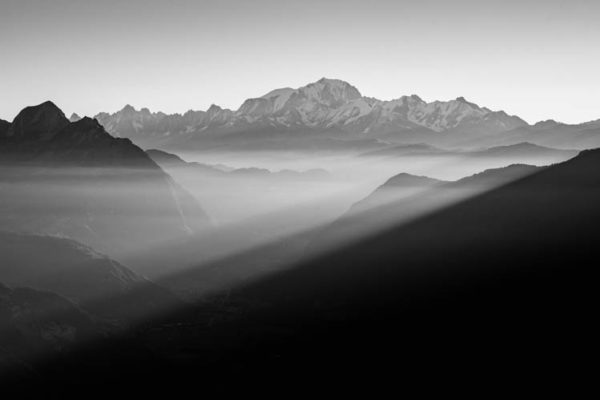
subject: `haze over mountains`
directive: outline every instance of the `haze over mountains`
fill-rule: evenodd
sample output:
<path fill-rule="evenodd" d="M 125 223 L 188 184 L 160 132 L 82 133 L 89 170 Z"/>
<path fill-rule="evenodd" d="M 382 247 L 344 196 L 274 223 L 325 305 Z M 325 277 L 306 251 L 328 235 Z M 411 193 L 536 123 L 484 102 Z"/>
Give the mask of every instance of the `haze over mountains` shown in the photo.
<path fill-rule="evenodd" d="M 25 108 L 0 136 L 0 197 L 0 221 L 3 229 L 59 235 L 75 238 L 99 250 L 117 254 L 155 243 L 186 236 L 208 226 L 209 219 L 197 202 L 138 147 L 128 139 L 116 138 L 108 134 L 97 121 L 86 117 L 75 122 L 69 122 L 60 109 L 49 101 L 39 105 Z"/>
<path fill-rule="evenodd" d="M 73 379 L 93 385 L 108 381 L 124 384 L 134 377 L 154 377 L 169 388 L 177 385 L 205 383 L 204 389 L 219 387 L 232 391 L 264 388 L 264 376 L 271 378 L 269 387 L 279 392 L 301 381 L 311 388 L 317 383 L 335 392 L 397 388 L 397 380 L 427 382 L 433 377 L 449 384 L 457 379 L 490 379 L 510 367 L 511 372 L 530 380 L 532 367 L 546 378 L 564 377 L 567 372 L 581 376 L 587 369 L 580 361 L 593 341 L 594 279 L 598 239 L 598 214 L 597 209 L 600 157 L 599 150 L 587 151 L 570 160 L 541 170 L 521 165 L 487 173 L 451 184 L 402 174 L 391 179 L 386 186 L 433 188 L 449 185 L 486 185 L 491 179 L 495 188 L 410 221 L 389 228 L 255 282 L 244 282 L 210 301 L 201 302 L 196 315 L 177 324 L 164 324 L 140 331 L 132 343 L 143 343 L 161 363 L 149 363 L 145 357 L 124 358 L 122 345 L 92 347 L 73 356 L 71 364 L 57 359 L 41 370 L 53 379 L 46 381 L 60 386 Z M 177 280 L 188 283 L 199 270 L 182 271 Z M 395 204 L 397 213 L 406 211 L 402 202 Z M 505 181 L 512 175 L 521 177 L 513 182 Z M 109 360 L 106 364 L 95 364 L 96 359 Z"/>
<path fill-rule="evenodd" d="M 519 119 L 460 100 L 426 103 L 414 95 L 389 102 L 362 97 L 356 88 L 342 81 L 324 79 L 299 89 L 281 89 L 245 102 L 237 111 L 217 109 L 171 116 L 128 107 L 116 114 L 68 118 L 52 101 L 25 108 L 11 123 L 0 122 L 0 254 L 4 254 L 0 275 L 0 366 L 24 374 L 41 371 L 53 382 L 77 375 L 96 383 L 99 376 L 122 380 L 122 368 L 135 376 L 170 377 L 174 365 L 179 378 L 199 373 L 206 377 L 243 366 L 233 377 L 279 376 L 279 363 L 297 375 L 308 367 L 321 370 L 306 358 L 327 360 L 332 370 L 345 373 L 355 349 L 363 365 L 376 365 L 368 347 L 375 342 L 380 353 L 417 363 L 420 357 L 397 343 L 398 338 L 424 346 L 406 327 L 416 327 L 420 333 L 440 332 L 438 323 L 449 324 L 448 315 L 456 315 L 461 323 L 452 338 L 469 352 L 474 349 L 464 339 L 477 325 L 474 316 L 488 310 L 512 331 L 516 320 L 503 315 L 539 307 L 538 300 L 549 298 L 546 289 L 533 288 L 534 301 L 522 289 L 538 279 L 556 291 L 569 270 L 543 271 L 545 239 L 565 266 L 569 258 L 587 262 L 596 236 L 592 227 L 598 217 L 588 202 L 596 197 L 598 150 L 578 153 L 576 146 L 596 141 L 595 123 L 588 123 L 586 131 L 549 122 L 531 127 Z M 574 240 L 579 225 L 585 238 L 579 255 Z M 519 291 L 518 300 L 506 301 L 503 290 Z M 537 144 L 535 140 L 563 143 L 561 149 Z M 37 360 L 40 355 L 50 356 L 49 372 Z M 142 149 L 137 142 L 158 145 L 161 149 Z M 498 340 L 498 335 L 486 333 L 481 340 Z M 532 233 L 543 232 L 541 240 Z"/>
<path fill-rule="evenodd" d="M 0 149 L 0 399 L 180 399 L 357 399 L 477 397 L 587 398 L 597 387 L 596 365 L 600 228 L 600 23 L 600 1 L 586 0 L 302 0 L 175 0 L 1 0 L 0 5 L 0 119 Z"/>
<path fill-rule="evenodd" d="M 279 330 L 263 331 L 257 350 L 246 358 L 249 366 L 258 364 L 271 371 L 303 370 L 299 365 L 312 365 L 322 373 L 325 381 L 334 366 L 341 386 L 349 377 L 359 381 L 380 382 L 383 375 L 390 387 L 396 387 L 398 375 L 421 378 L 426 382 L 433 376 L 452 381 L 467 377 L 461 384 L 471 384 L 473 377 L 495 380 L 496 373 L 503 374 L 507 368 L 525 379 L 531 379 L 532 367 L 546 378 L 587 373 L 580 357 L 594 340 L 590 332 L 596 270 L 599 214 L 597 209 L 600 153 L 595 150 L 583 152 L 573 159 L 539 171 L 405 224 L 399 224 L 256 284 L 247 285 L 230 295 L 247 304 L 254 301 L 254 311 L 240 318 L 240 325 L 253 326 L 256 320 L 267 326 L 277 323 Z M 282 361 L 273 368 L 269 357 L 276 353 Z M 260 364 L 253 357 L 267 354 Z M 566 371 L 565 365 L 573 366 L 576 370 Z M 324 363 L 310 363 L 316 357 Z M 369 365 L 358 370 L 357 365 Z"/>
<path fill-rule="evenodd" d="M 113 138 L 96 121 L 86 117 L 71 123 L 51 101 L 38 105 L 25 108 L 10 124 L 2 124 L 0 135 L 0 299 L 0 369 L 18 370 L 27 375 L 32 372 L 30 363 L 48 356 L 64 355 L 92 339 L 100 340 L 151 315 L 184 305 L 176 296 L 104 254 L 121 255 L 133 253 L 148 246 L 188 237 L 195 231 L 209 227 L 207 216 L 195 200 L 141 150 L 128 139 Z"/>
<path fill-rule="evenodd" d="M 344 245 L 348 246 L 370 235 L 385 231 L 393 227 L 408 223 L 423 216 L 492 190 L 541 171 L 546 168 L 520 164 L 513 164 L 505 167 L 491 169 L 454 181 L 445 181 L 403 173 L 393 176 L 367 196 L 356 203 L 338 219 L 315 235 L 311 243 L 311 250 L 315 252 L 324 252 Z"/>
<path fill-rule="evenodd" d="M 138 111 L 129 105 L 114 114 L 103 112 L 94 117 L 113 135 L 130 138 L 143 147 L 190 151 L 200 151 L 208 148 L 225 149 L 282 149 L 281 140 L 285 140 L 287 149 L 341 149 L 354 145 L 361 148 L 382 146 L 378 141 L 394 143 L 426 143 L 449 147 L 486 147 L 527 142 L 553 147 L 580 149 L 600 143 L 597 136 L 599 126 L 597 122 L 569 125 L 548 121 L 530 125 L 520 118 L 474 104 L 461 97 L 454 100 L 426 102 L 416 95 L 404 96 L 387 101 L 364 96 L 352 85 L 341 80 L 324 78 L 297 89 L 285 88 L 277 89 L 259 97 L 245 100 L 238 110 L 223 109 L 214 104 L 206 111 L 188 111 L 183 114 L 152 113 L 146 107 Z M 558 130 L 570 131 L 569 140 L 556 136 Z M 320 146 L 310 146 L 309 139 Z"/>

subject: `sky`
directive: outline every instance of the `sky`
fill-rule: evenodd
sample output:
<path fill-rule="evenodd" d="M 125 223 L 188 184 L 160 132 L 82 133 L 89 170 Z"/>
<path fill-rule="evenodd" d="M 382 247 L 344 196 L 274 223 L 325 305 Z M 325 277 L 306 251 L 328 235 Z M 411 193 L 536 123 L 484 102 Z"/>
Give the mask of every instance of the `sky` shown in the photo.
<path fill-rule="evenodd" d="M 212 103 L 236 110 L 246 98 L 258 97 L 278 87 L 299 87 L 324 77 L 342 79 L 356 86 L 363 95 L 387 100 L 415 93 L 427 101 L 452 99 L 461 96 L 482 106 L 518 115 L 530 123 L 548 119 L 572 123 L 600 119 L 600 1 L 594 0 L 453 0 L 288 1 L 282 0 L 126 0 L 0 0 L 0 119 L 12 120 L 21 108 L 52 99 L 66 114 L 93 115 L 101 111 L 115 112 L 126 104 L 170 113 L 207 109 Z"/>

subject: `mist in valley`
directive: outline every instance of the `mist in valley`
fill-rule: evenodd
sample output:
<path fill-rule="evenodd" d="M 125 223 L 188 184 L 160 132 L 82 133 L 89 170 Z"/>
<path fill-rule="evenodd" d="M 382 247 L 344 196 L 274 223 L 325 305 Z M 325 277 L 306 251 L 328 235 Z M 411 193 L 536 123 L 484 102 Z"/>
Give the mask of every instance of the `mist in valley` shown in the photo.
<path fill-rule="evenodd" d="M 194 197 L 211 218 L 211 227 L 188 238 L 183 242 L 168 242 L 150 249 L 123 257 L 124 262 L 187 298 L 200 298 L 263 278 L 278 271 L 288 269 L 300 262 L 377 233 L 399 223 L 403 223 L 521 177 L 532 171 L 516 171 L 499 180 L 483 180 L 474 186 L 456 187 L 441 191 L 432 191 L 430 187 L 408 187 L 386 188 L 386 204 L 359 205 L 395 175 L 404 174 L 427 177 L 448 183 L 491 169 L 499 169 L 515 164 L 548 165 L 568 159 L 572 153 L 544 156 L 480 156 L 466 152 L 446 154 L 408 154 L 390 157 L 366 153 L 246 152 L 221 152 L 181 153 L 177 162 L 154 157 L 158 164 Z M 354 212 L 358 203 L 362 213 L 378 214 L 377 218 L 364 218 L 360 225 L 345 229 L 334 242 L 327 246 L 318 243 L 331 224 Z M 419 204 L 418 210 L 399 203 L 404 200 Z M 419 201 L 420 197 L 427 196 L 431 200 Z M 389 211 L 381 210 L 387 204 Z"/>
<path fill-rule="evenodd" d="M 275 150 L 266 142 L 251 150 L 225 145 L 220 148 L 178 152 L 170 149 L 141 149 L 131 140 L 109 134 L 96 119 L 84 118 L 70 123 L 54 103 L 48 102 L 25 109 L 6 130 L 0 150 L 0 246 L 4 264 L 0 271 L 0 305 L 4 311 L 0 334 L 11 347 L 4 359 L 8 370 L 19 370 L 14 364 L 78 363 L 80 351 L 93 351 L 95 357 L 121 357 L 131 351 L 135 367 L 150 361 L 147 355 L 168 363 L 199 354 L 219 358 L 233 346 L 220 332 L 231 324 L 245 326 L 247 314 L 261 313 L 298 295 L 295 283 L 287 289 L 287 276 L 301 275 L 341 254 L 361 253 L 367 243 L 400 228 L 411 226 L 467 202 L 579 157 L 577 151 L 552 149 L 525 142 L 514 145 L 469 149 L 436 147 L 429 144 L 400 144 L 383 141 L 354 143 L 308 150 L 298 146 Z M 242 335 L 250 341 L 255 333 L 266 338 L 297 331 L 278 310 L 274 322 L 243 327 Z M 298 280 L 310 293 L 329 280 L 318 269 L 315 277 Z M 368 258 L 375 269 L 388 257 L 386 251 Z M 354 286 L 353 273 L 338 276 L 340 282 L 348 282 L 347 290 Z M 348 311 L 342 310 L 331 314 L 343 319 Z M 111 351 L 100 351 L 105 342 Z"/>
<path fill-rule="evenodd" d="M 523 383 L 538 395 L 565 382 L 570 398 L 594 372 L 588 367 L 597 336 L 594 325 L 600 222 L 600 125 L 597 106 L 598 79 L 599 3 L 585 0 L 477 1 L 302 1 L 51 1 L 6 1 L 0 5 L 1 91 L 0 102 L 0 394 L 48 398 L 91 395 L 155 397 L 165 388 L 170 397 L 233 396 L 368 397 L 411 396 L 411 387 L 420 392 L 476 389 L 478 397 L 504 389 L 524 394 Z"/>

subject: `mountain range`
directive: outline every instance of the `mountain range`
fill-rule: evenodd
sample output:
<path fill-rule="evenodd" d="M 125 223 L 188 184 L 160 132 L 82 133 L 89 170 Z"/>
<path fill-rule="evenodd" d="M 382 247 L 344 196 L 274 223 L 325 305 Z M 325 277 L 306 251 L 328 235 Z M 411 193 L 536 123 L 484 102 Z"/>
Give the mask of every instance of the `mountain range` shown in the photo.
<path fill-rule="evenodd" d="M 146 108 L 138 110 L 129 105 L 114 113 L 99 112 L 95 117 L 112 135 L 129 138 L 142 147 L 178 150 L 236 149 L 279 149 L 285 143 L 287 148 L 332 150 L 359 147 L 381 147 L 388 143 L 424 143 L 453 147 L 505 145 L 526 142 L 561 148 L 583 148 L 600 144 L 600 121 L 570 126 L 549 120 L 531 126 L 522 119 L 502 111 L 493 111 L 459 97 L 453 100 L 427 102 L 416 95 L 404 96 L 387 101 L 364 96 L 353 85 L 340 80 L 323 78 L 318 81 L 296 89 L 284 88 L 273 90 L 262 96 L 245 100 L 237 110 L 224 109 L 214 104 L 206 111 L 188 111 L 183 114 L 166 114 L 162 112 L 152 112 Z"/>
<path fill-rule="evenodd" d="M 239 168 L 235 168 L 224 165 L 212 165 L 195 162 L 186 162 L 177 155 L 156 149 L 152 149 L 145 151 L 150 157 L 154 161 L 166 171 L 175 175 L 177 169 L 188 169 L 197 173 L 196 177 L 205 174 L 215 176 L 224 179 L 239 177 L 246 178 L 260 178 L 278 180 L 325 180 L 329 178 L 329 174 L 326 170 L 319 168 L 315 168 L 303 171 L 299 171 L 287 169 L 276 171 L 272 171 L 268 169 L 255 167 Z"/>

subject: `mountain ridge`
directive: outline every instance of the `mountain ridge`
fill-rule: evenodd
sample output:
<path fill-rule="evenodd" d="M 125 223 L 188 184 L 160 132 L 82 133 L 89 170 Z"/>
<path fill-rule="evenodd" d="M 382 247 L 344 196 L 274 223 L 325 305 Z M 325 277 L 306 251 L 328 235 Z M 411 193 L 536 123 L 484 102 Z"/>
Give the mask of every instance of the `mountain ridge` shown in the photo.
<path fill-rule="evenodd" d="M 0 136 L 0 196 L 4 199 L 0 206 L 0 223 L 8 230 L 62 235 L 76 239 L 113 256 L 124 251 L 133 244 L 142 248 L 156 241 L 171 240 L 176 237 L 186 237 L 209 226 L 210 219 L 192 196 L 180 186 L 140 148 L 127 138 L 116 138 L 110 135 L 96 119 L 85 117 L 72 123 L 54 103 L 48 101 L 35 106 L 27 107 L 17 115 L 4 134 Z"/>
<path fill-rule="evenodd" d="M 237 110 L 224 109 L 213 104 L 207 111 L 189 111 L 184 114 L 167 114 L 160 112 L 152 113 L 147 109 L 136 110 L 128 105 L 121 110 L 111 114 L 103 112 L 94 116 L 112 135 L 133 138 L 144 147 L 176 148 L 202 141 L 213 141 L 220 136 L 244 132 L 263 131 L 284 132 L 315 131 L 345 138 L 384 138 L 390 140 L 406 134 L 425 133 L 432 135 L 459 130 L 481 130 L 490 134 L 529 125 L 519 117 L 509 115 L 503 111 L 493 111 L 468 101 L 462 96 L 453 100 L 426 102 L 416 95 L 404 96 L 391 100 L 381 100 L 364 96 L 352 85 L 342 80 L 323 78 L 296 89 L 284 88 L 272 90 L 262 96 L 246 99 Z"/>
<path fill-rule="evenodd" d="M 90 247 L 71 239 L 45 235 L 38 235 L 0 231 L 0 250 L 4 256 L 3 267 L 0 271 L 0 282 L 12 287 L 30 287 L 36 290 L 50 291 L 71 300 L 94 314 L 102 317 L 126 321 L 133 318 L 138 318 L 154 311 L 180 305 L 179 300 L 167 291 L 116 261 L 94 250 Z"/>

